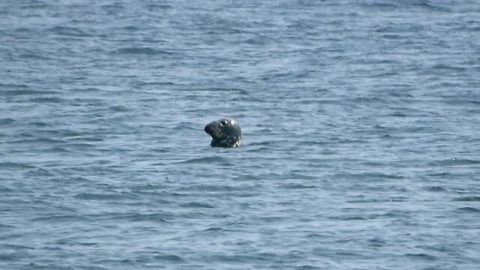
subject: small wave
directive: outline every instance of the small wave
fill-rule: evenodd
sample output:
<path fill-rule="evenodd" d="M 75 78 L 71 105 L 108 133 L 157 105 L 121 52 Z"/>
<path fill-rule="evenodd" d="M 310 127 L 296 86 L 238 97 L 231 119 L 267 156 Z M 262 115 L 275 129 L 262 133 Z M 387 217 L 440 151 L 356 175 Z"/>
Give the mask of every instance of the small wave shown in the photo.
<path fill-rule="evenodd" d="M 35 121 L 31 121 L 33 122 L 28 122 L 27 124 L 34 127 L 47 127 L 51 124 L 45 123 L 47 122 Z M 55 132 L 51 132 L 55 134 L 57 133 Z"/>
<path fill-rule="evenodd" d="M 290 183 L 288 184 L 282 185 L 281 187 L 285 189 L 308 189 L 317 188 L 317 186 L 311 185 L 306 185 Z"/>
<path fill-rule="evenodd" d="M 173 55 L 173 53 L 163 50 L 155 49 L 148 47 L 128 47 L 126 48 L 122 48 L 116 51 L 116 53 L 121 54 L 130 54 L 149 55 Z"/>
<path fill-rule="evenodd" d="M 220 255 L 216 255 L 209 257 L 206 258 L 207 260 L 212 261 L 217 261 L 229 263 L 250 263 L 254 262 L 261 263 L 269 262 L 270 258 L 267 257 L 262 254 L 254 255 L 227 254 L 222 254 Z"/>
<path fill-rule="evenodd" d="M 456 71 L 461 72 L 463 72 L 467 69 L 463 67 L 454 66 L 445 64 L 437 64 L 432 67 L 432 68 L 438 70 Z"/>
<path fill-rule="evenodd" d="M 168 220 L 172 219 L 173 217 L 174 216 L 168 213 L 160 212 L 159 213 L 145 214 L 140 214 L 136 213 L 126 214 L 115 215 L 114 217 L 108 217 L 111 218 L 125 220 L 125 219 L 130 221 L 139 222 L 151 221 L 158 222 L 168 222 Z"/>
<path fill-rule="evenodd" d="M 151 11 L 161 11 L 174 8 L 173 7 L 173 6 L 166 4 L 152 3 L 150 3 L 145 5 L 145 8 Z"/>
<path fill-rule="evenodd" d="M 358 0 L 359 4 L 365 6 L 373 8 L 386 8 L 390 9 L 395 8 L 417 8 L 426 9 L 434 11 L 448 11 L 450 10 L 447 6 L 430 3 L 432 2 L 428 0 L 404 0 L 400 1 L 394 0 Z"/>
<path fill-rule="evenodd" d="M 206 231 L 211 231 L 216 232 L 224 230 L 220 227 L 210 227 L 210 228 L 203 230 Z"/>
<path fill-rule="evenodd" d="M 318 266 L 314 265 L 302 265 L 297 267 L 294 269 L 303 270 L 316 270 L 321 269 Z"/>
<path fill-rule="evenodd" d="M 480 101 L 475 100 L 463 99 L 456 99 L 452 100 L 446 100 L 445 103 L 448 104 L 460 106 L 467 105 L 473 105 L 478 106 L 480 105 Z"/>
<path fill-rule="evenodd" d="M 390 174 L 371 172 L 359 173 L 347 173 L 341 172 L 343 173 L 338 173 L 333 176 L 336 179 L 354 179 L 375 180 L 400 180 L 404 179 L 404 177 L 400 175 Z M 388 187 L 384 187 L 389 189 L 393 187 L 390 186 Z"/>
<path fill-rule="evenodd" d="M 193 164 L 212 164 L 212 163 L 216 164 L 220 163 L 224 164 L 229 163 L 228 159 L 221 157 L 216 156 L 212 157 L 207 157 L 195 158 L 180 162 L 178 163 Z"/>
<path fill-rule="evenodd" d="M 474 165 L 480 165 L 480 160 L 463 159 L 451 158 L 453 159 L 442 160 L 430 162 L 429 165 L 438 167 L 442 167 L 446 166 L 451 167 L 465 166 Z"/>
<path fill-rule="evenodd" d="M 79 221 L 86 220 L 85 217 L 83 217 L 79 215 L 51 215 L 47 216 L 43 216 L 38 218 L 34 218 L 29 221 L 35 222 L 39 221 L 52 222 L 60 222 Z"/>
<path fill-rule="evenodd" d="M 57 93 L 53 91 L 49 91 L 35 90 L 29 89 L 29 85 L 13 84 L 7 84 L 3 85 L 0 85 L 0 87 L 10 88 L 11 89 L 16 89 L 14 90 L 2 90 L 2 95 L 7 96 L 21 96 L 42 95 L 55 94 Z"/>
<path fill-rule="evenodd" d="M 234 177 L 233 180 L 238 181 L 257 181 L 263 179 L 261 176 L 249 174 L 245 174 L 247 175 L 242 175 Z"/>
<path fill-rule="evenodd" d="M 92 36 L 91 34 L 81 29 L 77 28 L 61 26 L 57 26 L 50 29 L 53 33 L 64 36 L 79 37 L 83 37 Z"/>
<path fill-rule="evenodd" d="M 27 255 L 23 253 L 18 251 L 12 252 L 5 252 L 3 251 L 0 255 L 0 261 L 5 262 L 9 261 L 14 262 L 21 260 L 24 256 L 26 257 Z"/>
<path fill-rule="evenodd" d="M 182 257 L 175 255 L 157 255 L 152 258 L 155 260 L 163 261 L 171 263 L 184 263 L 185 261 Z"/>
<path fill-rule="evenodd" d="M 247 187 L 236 187 L 225 185 L 215 185 L 201 184 L 199 185 L 190 185 L 183 187 L 182 187 L 177 190 L 184 191 L 190 191 L 194 190 L 196 191 L 215 192 L 222 192 L 220 193 L 236 191 L 248 190 L 251 188 Z"/>
<path fill-rule="evenodd" d="M 215 208 L 215 207 L 211 205 L 206 203 L 190 202 L 188 203 L 182 204 L 179 206 L 186 208 Z"/>
<path fill-rule="evenodd" d="M 175 85 L 175 83 L 166 81 L 133 81 L 129 84 L 132 86 L 136 88 L 142 88 L 151 86 L 155 87 L 156 86 L 168 86 Z"/>
<path fill-rule="evenodd" d="M 29 144 L 33 143 L 35 144 L 39 143 L 44 144 L 42 143 L 49 144 L 62 144 L 66 142 L 63 140 L 54 139 L 50 138 L 36 138 L 34 139 L 23 139 L 12 141 L 12 143 L 20 144 L 25 143 L 29 143 Z"/>
<path fill-rule="evenodd" d="M 27 59 L 42 60 L 50 60 L 51 58 L 46 56 L 33 53 L 25 53 L 20 55 L 19 56 L 19 57 Z"/>
<path fill-rule="evenodd" d="M 128 112 L 129 110 L 130 109 L 126 107 L 121 105 L 117 105 L 115 106 L 111 106 L 109 109 L 115 112 Z"/>
<path fill-rule="evenodd" d="M 372 95 L 367 97 L 368 96 L 356 97 L 351 100 L 351 101 L 356 104 L 361 104 L 380 103 L 388 103 L 385 99 L 375 96 Z M 384 76 L 386 74 L 381 74 L 381 76 Z"/>
<path fill-rule="evenodd" d="M 188 129 L 192 130 L 196 130 L 195 127 L 193 127 L 191 122 L 179 122 L 175 127 L 174 129 L 177 130 L 188 130 Z"/>
<path fill-rule="evenodd" d="M 479 213 L 480 211 L 480 209 L 479 208 L 471 207 L 462 207 L 457 209 L 463 212 L 475 213 Z"/>
<path fill-rule="evenodd" d="M 0 187 L 0 194 L 2 193 L 6 193 L 14 191 L 13 189 L 7 187 L 1 186 Z M 2 225 L 1 223 L 0 226 L 0 230 L 2 226 Z"/>
<path fill-rule="evenodd" d="M 432 261 L 438 259 L 435 256 L 423 253 L 418 253 L 414 254 L 410 253 L 411 254 L 404 254 L 408 257 L 420 259 Z"/>
<path fill-rule="evenodd" d="M 40 97 L 36 98 L 33 98 L 29 100 L 30 102 L 39 103 L 61 103 L 65 101 L 66 100 L 61 98 L 55 97 Z"/>
<path fill-rule="evenodd" d="M 157 254 L 153 256 L 144 256 L 144 255 L 129 259 L 116 259 L 108 258 L 100 260 L 95 261 L 94 263 L 99 264 L 120 264 L 123 266 L 130 266 L 126 268 L 134 269 L 138 269 L 138 265 L 145 265 L 154 264 L 155 262 L 168 263 L 185 263 L 185 260 L 181 257 L 176 255 L 170 254 Z M 99 269 L 104 269 L 103 267 Z M 164 267 L 159 267 L 162 268 Z"/>
<path fill-rule="evenodd" d="M 129 198 L 133 197 L 129 194 L 123 194 L 125 193 L 120 194 L 116 194 L 108 193 L 109 194 L 101 193 L 103 194 L 97 193 L 81 193 L 76 195 L 75 194 L 74 198 L 84 200 L 97 200 L 101 201 L 116 200 L 128 198 Z"/>
<path fill-rule="evenodd" d="M 12 229 L 16 228 L 15 226 L 2 224 L 0 222 L 0 230 L 7 229 Z M 3 239 L 5 238 L 0 238 Z"/>
<path fill-rule="evenodd" d="M 4 118 L 0 119 L 0 125 L 7 125 L 11 124 L 15 122 L 15 120 L 11 118 Z"/>
<path fill-rule="evenodd" d="M 463 197 L 455 198 L 454 201 L 471 202 L 480 202 L 480 196 L 467 196 Z"/>
<path fill-rule="evenodd" d="M 338 216 L 333 216 L 329 217 L 329 219 L 334 220 L 351 221 L 366 220 L 371 219 L 375 219 L 376 217 L 369 218 L 365 216 L 351 215 L 340 215 Z"/>
<path fill-rule="evenodd" d="M 439 186 L 433 186 L 429 187 L 425 187 L 424 189 L 431 192 L 444 192 L 448 191 L 444 188 Z"/>
<path fill-rule="evenodd" d="M 36 248 L 32 247 L 23 245 L 13 244 L 2 244 L 0 247 L 2 251 L 9 250 L 33 250 Z"/>
<path fill-rule="evenodd" d="M 196 93 L 232 93 L 244 95 L 248 94 L 248 91 L 243 89 L 237 88 L 206 88 L 204 89 L 188 89 L 184 91 L 186 91 Z"/>
<path fill-rule="evenodd" d="M 36 168 L 36 167 L 31 165 L 19 163 L 13 162 L 0 162 L 0 168 L 9 169 L 29 169 Z"/>

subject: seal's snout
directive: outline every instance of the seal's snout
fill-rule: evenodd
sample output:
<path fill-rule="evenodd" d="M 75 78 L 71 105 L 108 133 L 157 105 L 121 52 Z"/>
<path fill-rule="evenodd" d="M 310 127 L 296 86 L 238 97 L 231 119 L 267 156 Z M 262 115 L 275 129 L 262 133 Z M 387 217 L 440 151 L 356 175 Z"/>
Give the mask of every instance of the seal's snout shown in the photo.
<path fill-rule="evenodd" d="M 210 134 L 211 131 L 210 124 L 209 124 L 205 126 L 204 131 L 209 134 Z"/>
<path fill-rule="evenodd" d="M 214 138 L 216 138 L 220 136 L 218 130 L 216 123 L 217 122 L 213 122 L 208 124 L 207 124 L 204 129 L 206 133 L 213 137 Z"/>

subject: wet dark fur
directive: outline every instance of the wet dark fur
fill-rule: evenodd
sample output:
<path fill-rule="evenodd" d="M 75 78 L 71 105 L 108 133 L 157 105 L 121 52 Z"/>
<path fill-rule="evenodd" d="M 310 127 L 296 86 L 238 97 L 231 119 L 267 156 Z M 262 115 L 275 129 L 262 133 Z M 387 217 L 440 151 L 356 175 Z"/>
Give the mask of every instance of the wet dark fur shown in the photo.
<path fill-rule="evenodd" d="M 226 118 L 214 121 L 205 126 L 205 132 L 209 134 L 212 138 L 211 147 L 237 147 L 241 145 L 242 141 L 242 134 L 241 129 L 239 125 L 236 121 L 232 119 Z"/>

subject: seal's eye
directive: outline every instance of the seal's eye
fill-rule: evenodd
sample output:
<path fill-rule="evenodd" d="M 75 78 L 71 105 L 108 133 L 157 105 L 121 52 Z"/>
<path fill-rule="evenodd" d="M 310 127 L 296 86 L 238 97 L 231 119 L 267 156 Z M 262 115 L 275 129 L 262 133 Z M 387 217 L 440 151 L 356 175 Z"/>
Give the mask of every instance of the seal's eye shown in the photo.
<path fill-rule="evenodd" d="M 221 126 L 227 125 L 227 121 L 226 120 L 222 120 L 220 123 Z"/>

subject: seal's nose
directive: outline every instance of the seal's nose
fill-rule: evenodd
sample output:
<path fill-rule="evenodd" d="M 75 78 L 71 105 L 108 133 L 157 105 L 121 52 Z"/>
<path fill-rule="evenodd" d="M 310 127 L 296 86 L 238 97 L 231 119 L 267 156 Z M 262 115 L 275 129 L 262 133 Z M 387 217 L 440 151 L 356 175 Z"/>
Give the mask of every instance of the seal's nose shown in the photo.
<path fill-rule="evenodd" d="M 211 124 L 207 124 L 204 129 L 206 133 L 211 134 L 212 129 Z"/>

